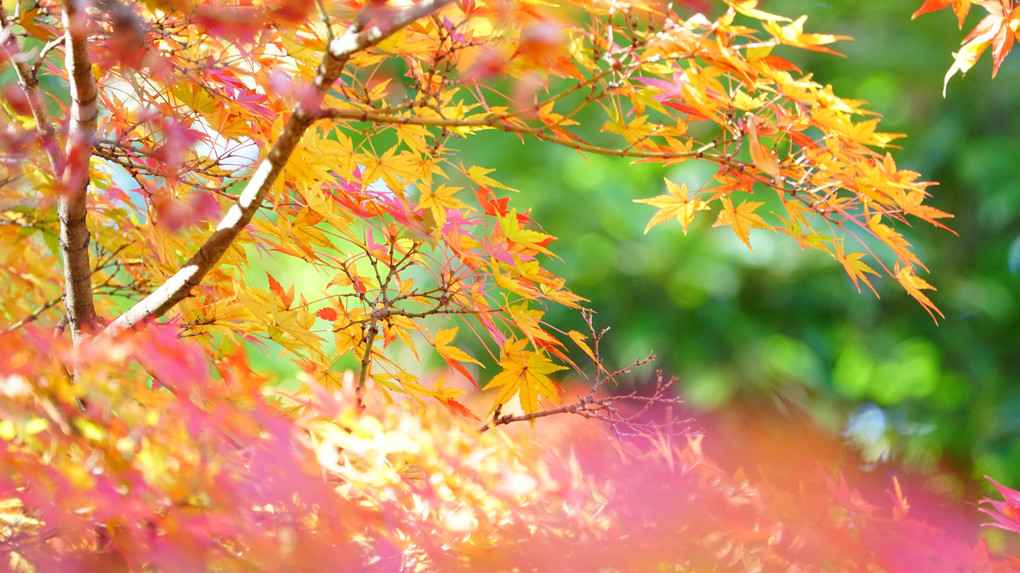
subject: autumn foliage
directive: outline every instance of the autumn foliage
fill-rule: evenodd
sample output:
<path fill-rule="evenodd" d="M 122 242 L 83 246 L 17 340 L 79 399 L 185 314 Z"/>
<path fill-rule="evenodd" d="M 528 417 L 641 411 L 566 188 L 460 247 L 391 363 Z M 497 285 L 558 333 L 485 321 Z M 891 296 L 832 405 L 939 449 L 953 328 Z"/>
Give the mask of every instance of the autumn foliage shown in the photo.
<path fill-rule="evenodd" d="M 931 184 L 898 165 L 888 151 L 898 134 L 883 133 L 863 102 L 841 98 L 783 57 L 793 48 L 830 52 L 840 36 L 805 31 L 805 20 L 769 14 L 751 0 L 720 3 L 407 1 L 315 2 L 5 2 L 0 12 L 3 135 L 0 139 L 0 271 L 3 275 L 0 347 L 0 564 L 13 570 L 347 570 L 657 569 L 908 571 L 919 563 L 984 570 L 1002 564 L 977 537 L 973 512 L 934 513 L 911 506 L 899 479 L 859 475 L 837 444 L 813 463 L 788 465 L 782 480 L 762 468 L 724 468 L 704 453 L 699 429 L 684 417 L 668 377 L 619 397 L 613 385 L 635 365 L 607 365 L 599 346 L 606 331 L 547 264 L 556 239 L 512 199 L 495 166 L 465 165 L 457 153 L 479 131 L 502 132 L 508 153 L 523 142 L 670 166 L 690 160 L 713 165 L 714 176 L 698 189 L 666 178 L 663 193 L 637 201 L 651 206 L 648 227 L 706 217 L 753 247 L 752 229 L 781 234 L 840 263 L 858 291 L 887 275 L 934 318 L 942 316 L 902 226 L 919 222 L 945 228 L 949 214 L 927 204 Z M 276 347 L 302 368 L 297 381 L 272 380 L 249 365 L 250 350 Z M 319 272 L 316 285 L 247 271 L 254 258 L 297 259 Z M 550 325 L 543 319 L 552 304 L 577 309 L 583 326 Z M 1000 526 L 1016 529 L 1013 491 L 1002 488 L 1007 501 L 991 505 Z M 569 373 L 588 380 L 574 402 L 560 384 Z M 919 13 L 951 5 L 926 1 Z"/>

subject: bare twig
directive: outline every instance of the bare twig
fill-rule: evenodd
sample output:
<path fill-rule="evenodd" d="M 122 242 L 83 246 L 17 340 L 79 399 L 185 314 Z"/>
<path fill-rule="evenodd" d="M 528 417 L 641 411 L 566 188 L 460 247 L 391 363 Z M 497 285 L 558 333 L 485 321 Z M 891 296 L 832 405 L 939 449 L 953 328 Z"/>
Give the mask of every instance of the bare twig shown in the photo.
<path fill-rule="evenodd" d="M 588 419 L 600 420 L 608 424 L 619 435 L 640 435 L 645 437 L 663 434 L 663 423 L 666 433 L 674 432 L 673 406 L 683 405 L 683 400 L 672 391 L 675 378 L 665 378 L 660 370 L 656 374 L 656 386 L 650 395 L 643 395 L 636 391 L 629 394 L 599 397 L 596 392 L 606 381 L 615 381 L 616 377 L 628 373 L 634 368 L 652 361 L 654 357 L 651 353 L 645 358 L 638 360 L 623 368 L 610 372 L 603 367 L 599 346 L 599 342 L 609 329 L 595 330 L 591 312 L 586 311 L 581 314 L 588 325 L 593 341 L 592 350 L 597 369 L 590 392 L 570 404 L 527 414 L 501 414 L 502 404 L 498 405 L 492 416 L 479 430 L 483 432 L 498 426 L 534 420 L 560 414 L 573 414 Z M 649 416 L 652 409 L 657 407 L 666 407 L 666 420 L 661 423 Z"/>
<path fill-rule="evenodd" d="M 376 317 L 373 316 L 366 329 L 365 345 L 366 344 L 365 350 L 361 359 L 361 368 L 357 387 L 358 405 L 362 405 L 362 398 L 364 390 L 371 364 L 373 346 L 379 330 Z"/>
<path fill-rule="evenodd" d="M 49 52 L 63 44 L 64 44 L 66 39 L 64 34 L 62 34 L 44 45 L 37 57 L 37 60 L 32 69 L 32 75 L 36 77 L 41 67 L 45 62 L 45 59 Z"/>
<path fill-rule="evenodd" d="M 324 5 L 322 0 L 316 0 L 316 5 L 326 29 L 327 38 L 330 42 L 335 38 L 332 30 L 332 21 Z"/>
<path fill-rule="evenodd" d="M 750 164 L 737 160 L 729 155 L 717 155 L 708 153 L 704 150 L 680 151 L 647 151 L 635 149 L 633 144 L 623 148 L 606 147 L 589 144 L 578 140 L 564 138 L 550 133 L 547 126 L 531 127 L 524 124 L 513 115 L 495 116 L 482 119 L 452 119 L 418 116 L 410 114 L 397 116 L 366 109 L 353 110 L 349 109 L 323 109 L 316 113 L 316 118 L 344 119 L 378 124 L 417 125 L 429 127 L 458 128 L 489 128 L 505 132 L 531 136 L 544 141 L 579 151 L 601 155 L 639 159 L 679 160 L 686 159 L 698 159 L 741 170 L 749 168 Z"/>
<path fill-rule="evenodd" d="M 20 328 L 26 324 L 32 322 L 42 314 L 51 308 L 61 303 L 62 299 L 61 297 L 57 297 L 48 301 L 34 310 L 28 315 L 2 330 L 2 332 L 6 333 Z"/>

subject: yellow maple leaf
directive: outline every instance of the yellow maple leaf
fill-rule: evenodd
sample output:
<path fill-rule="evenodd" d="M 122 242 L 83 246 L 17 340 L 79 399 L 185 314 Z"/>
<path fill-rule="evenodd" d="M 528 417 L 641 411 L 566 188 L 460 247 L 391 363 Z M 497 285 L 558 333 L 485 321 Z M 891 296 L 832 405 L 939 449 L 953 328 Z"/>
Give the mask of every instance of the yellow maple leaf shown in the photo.
<path fill-rule="evenodd" d="M 560 403 L 559 390 L 548 375 L 567 368 L 551 362 L 543 352 L 523 350 L 528 345 L 526 340 L 519 341 L 510 339 L 504 345 L 499 366 L 504 370 L 491 379 L 486 387 L 501 388 L 494 405 L 504 405 L 518 393 L 521 406 L 525 414 L 539 412 L 539 396 L 555 403 Z M 490 414 L 496 410 L 494 406 Z"/>
<path fill-rule="evenodd" d="M 839 55 L 837 52 L 821 46 L 841 40 L 850 40 L 849 36 L 840 36 L 829 34 L 818 34 L 804 33 L 803 25 L 808 16 L 802 16 L 788 25 L 780 26 L 774 21 L 768 21 L 763 26 L 765 30 L 771 34 L 783 44 L 797 47 Z"/>
<path fill-rule="evenodd" d="M 508 213 L 504 216 L 498 216 L 499 225 L 505 238 L 523 248 L 529 248 L 547 255 L 553 255 L 550 251 L 543 246 L 555 237 L 538 231 L 522 228 L 515 208 Z"/>
<path fill-rule="evenodd" d="M 499 182 L 489 177 L 488 174 L 496 170 L 481 167 L 476 165 L 464 170 L 462 164 L 461 167 L 466 177 L 478 185 L 487 186 L 494 188 L 498 188 L 516 192 L 517 190 L 506 186 Z"/>
<path fill-rule="evenodd" d="M 864 252 L 852 252 L 845 255 L 843 245 L 838 241 L 834 243 L 835 247 L 835 251 L 834 258 L 843 265 L 846 273 L 850 277 L 858 291 L 860 291 L 859 281 L 862 281 L 878 296 L 877 292 L 866 275 L 870 274 L 878 276 L 880 275 L 860 259 L 864 256 Z"/>
<path fill-rule="evenodd" d="M 434 341 L 433 345 L 439 354 L 446 359 L 461 362 L 471 362 L 481 366 L 480 362 L 469 355 L 463 350 L 450 344 L 453 340 L 458 330 L 458 326 L 453 328 L 437 330 L 434 336 Z"/>
<path fill-rule="evenodd" d="M 537 342 L 542 343 L 557 343 L 559 342 L 541 327 L 541 320 L 544 315 L 543 311 L 535 309 L 530 309 L 527 302 L 516 305 L 512 305 L 508 307 L 509 314 L 514 324 L 527 338 L 533 345 Z"/>
<path fill-rule="evenodd" d="M 726 0 L 729 6 L 738 13 L 756 19 L 766 21 L 789 21 L 789 18 L 757 10 L 758 0 Z"/>
<path fill-rule="evenodd" d="M 731 199 L 727 198 L 722 200 L 723 206 L 713 227 L 722 226 L 732 226 L 734 232 L 750 250 L 753 250 L 749 241 L 749 228 L 773 229 L 760 216 L 754 213 L 755 209 L 762 205 L 762 202 L 751 202 L 743 201 L 735 208 Z"/>
<path fill-rule="evenodd" d="M 441 227 L 446 223 L 446 208 L 461 209 L 470 209 L 467 205 L 454 196 L 462 187 L 450 187 L 444 184 L 440 184 L 435 190 L 427 189 L 422 190 L 420 199 L 418 209 L 429 209 L 435 222 L 436 226 Z"/>
<path fill-rule="evenodd" d="M 674 218 L 681 223 L 685 235 L 687 234 L 690 224 L 693 219 L 695 212 L 709 209 L 705 201 L 695 198 L 691 198 L 686 183 L 679 185 L 665 178 L 668 194 L 646 199 L 638 199 L 633 201 L 637 203 L 649 204 L 660 209 L 650 220 L 644 231 L 646 235 L 650 229 L 662 223 Z"/>

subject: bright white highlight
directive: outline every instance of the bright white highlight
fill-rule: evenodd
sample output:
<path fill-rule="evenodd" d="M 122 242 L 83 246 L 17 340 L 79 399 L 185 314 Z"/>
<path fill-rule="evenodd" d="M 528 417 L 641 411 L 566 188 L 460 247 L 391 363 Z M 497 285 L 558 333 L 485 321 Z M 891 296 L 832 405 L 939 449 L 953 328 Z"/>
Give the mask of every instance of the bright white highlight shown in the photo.
<path fill-rule="evenodd" d="M 231 206 L 216 228 L 216 231 L 220 231 L 224 229 L 228 229 L 234 227 L 240 220 L 242 215 L 242 211 L 239 206 L 236 204 Z"/>
<path fill-rule="evenodd" d="M 336 37 L 331 41 L 328 49 L 331 55 L 335 58 L 339 58 L 347 54 L 351 54 L 359 48 L 357 36 L 349 31 L 342 36 Z"/>
<path fill-rule="evenodd" d="M 182 268 L 151 294 L 122 315 L 105 330 L 103 335 L 113 335 L 125 328 L 129 328 L 152 313 L 184 287 L 188 280 L 192 278 L 199 270 L 198 265 L 192 264 Z"/>
<path fill-rule="evenodd" d="M 249 182 L 245 187 L 238 199 L 236 204 L 232 205 L 216 228 L 216 231 L 233 228 L 242 219 L 243 211 L 248 209 L 254 202 L 258 194 L 259 190 L 266 182 L 272 170 L 272 166 L 269 161 L 263 160 L 260 164 Z"/>
<path fill-rule="evenodd" d="M 257 195 L 260 188 L 264 185 L 272 170 L 272 166 L 268 160 L 263 160 L 239 197 L 238 203 L 242 209 L 248 209 Z"/>

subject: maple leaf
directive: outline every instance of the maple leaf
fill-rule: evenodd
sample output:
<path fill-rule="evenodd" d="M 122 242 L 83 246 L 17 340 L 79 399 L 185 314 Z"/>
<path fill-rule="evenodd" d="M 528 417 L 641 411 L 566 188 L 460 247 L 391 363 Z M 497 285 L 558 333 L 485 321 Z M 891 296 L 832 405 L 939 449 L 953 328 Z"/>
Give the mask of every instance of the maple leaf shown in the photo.
<path fill-rule="evenodd" d="M 837 55 L 843 55 L 835 51 L 821 46 L 841 40 L 850 40 L 849 36 L 840 36 L 829 34 L 807 34 L 803 32 L 803 25 L 808 16 L 802 16 L 785 26 L 780 26 L 774 21 L 769 21 L 764 24 L 764 29 L 770 33 L 783 44 Z"/>
<path fill-rule="evenodd" d="M 868 221 L 867 228 L 892 251 L 899 259 L 905 263 L 912 263 L 925 267 L 913 252 L 909 250 L 910 244 L 902 235 L 889 226 L 882 223 L 881 215 L 875 214 Z"/>
<path fill-rule="evenodd" d="M 880 275 L 864 262 L 860 260 L 865 254 L 861 252 L 853 252 L 848 254 L 844 254 L 844 249 L 842 244 L 838 240 L 835 244 L 835 251 L 834 258 L 843 265 L 846 272 L 859 292 L 861 292 L 859 281 L 862 281 L 878 296 L 877 292 L 866 275 L 871 274 L 878 276 Z"/>
<path fill-rule="evenodd" d="M 765 21 L 789 21 L 789 18 L 757 10 L 758 0 L 726 0 L 727 4 L 735 11 L 746 16 Z"/>
<path fill-rule="evenodd" d="M 756 228 L 772 230 L 771 226 L 766 223 L 760 216 L 754 213 L 755 209 L 762 205 L 762 202 L 752 202 L 742 201 L 739 206 L 734 207 L 732 199 L 726 198 L 722 200 L 723 207 L 712 227 L 725 226 L 732 226 L 734 233 L 753 251 L 749 239 L 749 228 Z"/>
<path fill-rule="evenodd" d="M 964 38 L 960 51 L 953 54 L 954 62 L 945 75 L 943 93 L 944 98 L 949 80 L 959 71 L 963 76 L 970 70 L 988 47 L 992 47 L 993 61 L 992 77 L 995 77 L 1000 66 L 1005 57 L 1011 50 L 1014 42 L 1016 30 L 1020 27 L 1020 6 L 1008 10 L 1005 4 L 989 9 L 989 14 L 979 22 L 977 26 Z"/>
<path fill-rule="evenodd" d="M 937 290 L 933 286 L 916 275 L 913 267 L 906 265 L 900 265 L 897 263 L 894 273 L 897 280 L 909 295 L 919 302 L 936 322 L 935 314 L 937 313 L 939 317 L 945 318 L 943 314 L 937 307 L 922 291 L 925 290 Z"/>
<path fill-rule="evenodd" d="M 290 289 L 285 291 L 278 281 L 271 275 L 267 272 L 266 274 L 268 279 L 271 292 L 284 303 L 284 308 L 290 308 L 294 298 L 294 286 L 292 285 Z"/>
<path fill-rule="evenodd" d="M 467 205 L 454 196 L 462 188 L 458 187 L 449 187 L 445 185 L 440 185 L 434 190 L 427 189 L 422 191 L 417 210 L 429 209 L 435 223 L 439 228 L 445 224 L 447 216 L 446 209 L 468 209 Z"/>
<path fill-rule="evenodd" d="M 998 501 L 987 498 L 983 499 L 982 503 L 991 505 L 993 509 L 980 508 L 981 511 L 993 517 L 997 521 L 988 525 L 1015 532 L 1020 534 L 1020 492 L 1002 485 L 991 478 L 985 477 L 996 487 L 1004 501 Z"/>
<path fill-rule="evenodd" d="M 954 231 L 936 220 L 942 218 L 953 218 L 953 215 L 927 205 L 923 205 L 924 193 L 920 191 L 915 191 L 908 194 L 901 204 L 904 212 L 917 217 L 933 225 L 947 230 L 956 234 Z"/>
<path fill-rule="evenodd" d="M 598 363 L 598 360 L 590 347 L 585 341 L 587 337 L 581 333 L 571 329 L 567 334 L 590 359 L 594 362 Z M 603 365 L 599 364 L 600 368 Z"/>
<path fill-rule="evenodd" d="M 761 122 L 760 118 L 752 116 L 748 123 L 749 148 L 753 163 L 759 169 L 770 176 L 774 179 L 779 179 L 781 175 L 778 160 L 774 151 L 760 142 L 758 134 L 758 129 Z"/>
<path fill-rule="evenodd" d="M 338 314 L 336 309 L 330 307 L 326 307 L 317 311 L 315 315 L 320 318 L 327 321 L 332 322 L 336 321 L 338 318 Z"/>
<path fill-rule="evenodd" d="M 648 136 L 654 130 L 654 125 L 647 122 L 649 116 L 645 115 L 635 117 L 628 122 L 622 114 L 615 114 L 613 119 L 604 123 L 602 130 L 621 135 L 628 143 L 633 143 Z"/>
<path fill-rule="evenodd" d="M 482 366 L 480 362 L 469 355 L 461 349 L 450 344 L 454 339 L 458 330 L 458 327 L 447 329 L 441 329 L 436 331 L 433 339 L 433 345 L 436 350 L 446 361 L 449 365 L 462 374 L 478 389 L 478 385 L 474 378 L 469 371 L 460 362 L 470 362 Z"/>
<path fill-rule="evenodd" d="M 472 181 L 480 186 L 485 186 L 507 190 L 516 192 L 517 190 L 506 186 L 489 177 L 488 174 L 496 170 L 481 167 L 476 165 L 464 170 L 464 174 Z"/>
<path fill-rule="evenodd" d="M 954 12 L 958 19 L 959 26 L 961 29 L 972 4 L 981 2 L 978 0 L 925 0 L 921 7 L 911 15 L 913 20 L 919 16 L 926 13 L 943 9 L 952 5 Z"/>
<path fill-rule="evenodd" d="M 486 387 L 501 388 L 490 414 L 495 411 L 496 406 L 507 403 L 515 395 L 519 395 L 520 404 L 525 414 L 535 413 L 539 411 L 539 397 L 544 398 L 554 403 L 559 403 L 559 392 L 555 384 L 547 375 L 566 369 L 566 367 L 552 363 L 543 352 L 523 350 L 527 345 L 527 341 L 510 339 L 504 345 L 499 363 L 503 370 L 489 381 Z"/>
<path fill-rule="evenodd" d="M 668 194 L 646 199 L 637 199 L 633 202 L 651 205 L 660 209 L 650 220 L 644 230 L 646 234 L 655 226 L 674 218 L 681 223 L 685 235 L 687 234 L 690 224 L 696 212 L 708 209 L 708 204 L 701 199 L 691 198 L 686 183 L 679 185 L 665 178 Z"/>
<path fill-rule="evenodd" d="M 520 217 L 515 209 L 513 209 L 504 216 L 498 216 L 499 225 L 504 237 L 510 242 L 518 244 L 521 250 L 529 249 L 546 254 L 551 255 L 552 253 L 544 247 L 555 238 L 553 236 L 537 231 L 522 228 L 521 223 L 521 215 Z"/>
<path fill-rule="evenodd" d="M 478 201 L 484 213 L 491 216 L 506 215 L 508 211 L 507 206 L 509 199 L 508 197 L 496 198 L 491 188 L 485 185 L 480 185 L 475 192 Z"/>

